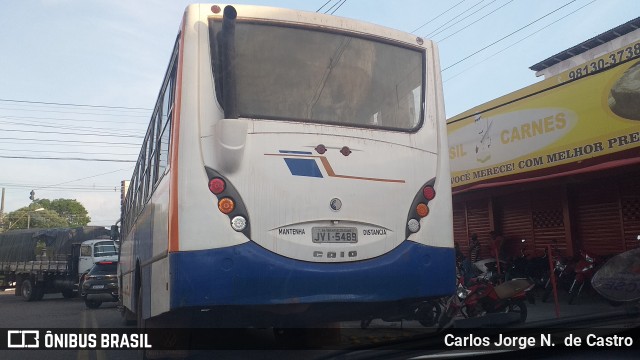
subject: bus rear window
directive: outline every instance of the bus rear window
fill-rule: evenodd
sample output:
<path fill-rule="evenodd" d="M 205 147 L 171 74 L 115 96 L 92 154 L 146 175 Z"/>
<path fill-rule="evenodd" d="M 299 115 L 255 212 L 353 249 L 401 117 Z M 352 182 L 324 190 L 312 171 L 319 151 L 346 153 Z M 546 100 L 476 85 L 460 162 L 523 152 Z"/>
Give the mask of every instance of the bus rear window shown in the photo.
<path fill-rule="evenodd" d="M 422 51 L 337 33 L 271 25 L 240 22 L 236 24 L 235 36 L 236 56 L 236 79 L 238 112 L 241 117 L 288 120 L 402 130 L 408 131 L 416 129 L 420 125 L 423 111 L 424 55 Z M 214 72 L 217 76 L 217 90 L 221 89 L 220 74 L 219 41 L 213 40 L 212 46 Z M 218 21 L 211 21 L 214 40 L 222 27 Z"/>

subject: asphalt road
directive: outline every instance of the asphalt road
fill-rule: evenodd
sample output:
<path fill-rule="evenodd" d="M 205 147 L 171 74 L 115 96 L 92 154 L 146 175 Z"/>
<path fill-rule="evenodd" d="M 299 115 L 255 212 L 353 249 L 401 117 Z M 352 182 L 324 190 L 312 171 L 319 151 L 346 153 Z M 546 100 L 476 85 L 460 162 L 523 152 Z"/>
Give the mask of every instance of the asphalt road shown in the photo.
<path fill-rule="evenodd" d="M 15 296 L 13 290 L 0 291 L 1 327 L 5 329 L 45 329 L 68 328 L 121 328 L 123 324 L 115 303 L 104 303 L 98 310 L 87 309 L 81 299 L 65 299 L 59 294 L 47 294 L 42 301 L 26 302 L 20 296 Z M 138 358 L 137 351 L 128 350 L 0 350 L 0 359 L 14 359 L 25 360 L 36 359 L 59 360 L 75 359 L 80 360 L 101 359 L 121 359 L 125 360 Z"/>
<path fill-rule="evenodd" d="M 390 323 L 374 320 L 369 329 L 361 330 L 358 322 L 340 323 L 340 329 L 329 335 L 332 339 L 327 342 L 328 346 L 320 345 L 317 350 L 280 350 L 272 329 L 249 329 L 238 331 L 237 336 L 242 338 L 242 343 L 261 350 L 242 350 L 242 346 L 235 350 L 202 351 L 189 353 L 189 358 L 198 359 L 304 359 L 321 357 L 335 353 L 337 348 L 349 347 L 380 343 L 400 339 L 428 331 L 416 322 Z M 82 299 L 65 299 L 59 294 L 47 294 L 42 301 L 28 302 L 15 295 L 13 290 L 0 291 L 1 328 L 9 330 L 16 329 L 58 329 L 62 328 L 77 329 L 113 329 L 125 327 L 115 303 L 104 303 L 99 309 L 87 309 Z M 40 359 L 54 360 L 71 359 L 85 360 L 121 359 L 125 360 L 141 358 L 137 350 L 47 350 L 15 349 L 17 350 L 0 350 L 0 359 L 17 359 L 21 360 Z"/>
<path fill-rule="evenodd" d="M 373 344 L 384 344 L 390 341 L 403 340 L 416 335 L 433 333 L 434 329 L 424 328 L 414 321 L 394 322 L 384 322 L 380 320 L 374 320 L 369 328 L 362 330 L 359 322 L 347 322 L 339 324 L 339 329 L 329 334 L 329 341 L 315 338 L 317 333 L 305 334 L 307 340 L 320 340 L 312 347 L 316 350 L 281 350 L 272 329 L 246 329 L 230 332 L 228 338 L 240 346 L 230 346 L 235 350 L 217 350 L 193 351 L 188 354 L 190 359 L 306 359 L 330 357 L 337 354 L 336 349 L 355 347 L 367 347 Z M 23 329 L 116 329 L 125 327 L 115 303 L 105 303 L 98 309 L 87 309 L 81 299 L 65 299 L 59 294 L 46 295 L 42 301 L 26 302 L 11 291 L 0 291 L 0 321 L 2 330 Z M 88 360 L 137 359 L 141 357 L 137 350 L 33 350 L 17 349 L 15 350 L 0 350 L 0 359 L 13 359 L 26 360 L 35 359 L 58 360 L 67 359 Z M 566 305 L 566 301 L 561 302 L 561 317 L 598 313 L 612 308 L 596 297 L 584 296 L 577 305 Z M 550 303 L 539 303 L 530 306 L 529 321 L 533 322 L 555 318 L 554 305 Z M 220 343 L 220 339 L 211 340 L 207 337 L 208 344 Z M 301 340 L 298 333 L 294 333 L 293 342 Z M 0 336 L 6 336 L 4 332 L 0 332 Z M 245 350 L 249 348 L 261 350 Z"/>

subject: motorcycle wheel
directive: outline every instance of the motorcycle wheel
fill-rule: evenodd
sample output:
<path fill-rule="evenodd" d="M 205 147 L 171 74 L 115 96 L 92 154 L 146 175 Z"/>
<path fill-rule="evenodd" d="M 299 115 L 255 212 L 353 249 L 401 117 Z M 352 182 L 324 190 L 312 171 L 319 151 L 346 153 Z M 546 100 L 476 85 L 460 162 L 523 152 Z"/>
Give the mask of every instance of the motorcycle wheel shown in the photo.
<path fill-rule="evenodd" d="M 456 310 L 452 308 L 449 308 L 444 310 L 438 320 L 438 329 L 443 329 L 449 325 L 453 319 L 456 313 Z"/>
<path fill-rule="evenodd" d="M 521 300 L 517 300 L 509 304 L 509 305 L 506 310 L 507 313 L 519 313 L 520 317 L 520 323 L 524 323 L 526 321 L 528 313 L 527 311 L 527 307 L 525 302 Z"/>
<path fill-rule="evenodd" d="M 422 326 L 426 327 L 430 327 L 436 324 L 442 312 L 439 304 L 435 302 L 431 302 L 422 304 L 415 310 L 415 317 Z"/>
<path fill-rule="evenodd" d="M 584 282 L 580 284 L 580 285 L 577 290 L 574 287 L 573 291 L 571 291 L 569 295 L 568 304 L 570 305 L 574 304 L 574 303 L 581 291 L 584 285 Z"/>

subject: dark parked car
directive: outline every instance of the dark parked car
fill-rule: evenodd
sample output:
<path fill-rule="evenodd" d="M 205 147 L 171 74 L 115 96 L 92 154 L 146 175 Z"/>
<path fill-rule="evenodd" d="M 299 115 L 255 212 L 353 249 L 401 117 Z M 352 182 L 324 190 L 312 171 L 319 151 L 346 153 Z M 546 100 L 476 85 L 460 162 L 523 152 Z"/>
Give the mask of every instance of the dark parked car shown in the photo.
<path fill-rule="evenodd" d="M 81 284 L 81 294 L 87 307 L 94 309 L 99 307 L 104 302 L 118 302 L 118 296 L 117 267 L 117 261 L 102 261 L 96 263 L 86 275 Z"/>

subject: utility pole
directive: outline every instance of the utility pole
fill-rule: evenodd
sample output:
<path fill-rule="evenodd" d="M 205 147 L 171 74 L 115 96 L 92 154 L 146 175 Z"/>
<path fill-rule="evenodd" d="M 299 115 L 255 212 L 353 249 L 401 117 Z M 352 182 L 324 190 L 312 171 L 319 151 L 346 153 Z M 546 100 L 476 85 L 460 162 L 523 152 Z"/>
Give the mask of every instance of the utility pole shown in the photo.
<path fill-rule="evenodd" d="M 5 198 L 5 189 L 3 186 L 2 190 L 0 204 L 0 228 L 4 223 L 4 216 Z"/>

